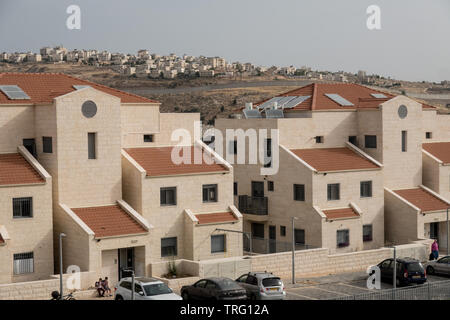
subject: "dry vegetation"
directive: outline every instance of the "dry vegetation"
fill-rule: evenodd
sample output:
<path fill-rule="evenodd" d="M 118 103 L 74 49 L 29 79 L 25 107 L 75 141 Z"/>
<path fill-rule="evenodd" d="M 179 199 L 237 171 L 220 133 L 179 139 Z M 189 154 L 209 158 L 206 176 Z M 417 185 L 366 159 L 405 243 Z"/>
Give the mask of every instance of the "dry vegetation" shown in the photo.
<path fill-rule="evenodd" d="M 205 124 L 213 124 L 215 117 L 227 117 L 243 106 L 245 102 L 256 102 L 293 89 L 293 86 L 277 85 L 254 87 L 241 87 L 230 89 L 186 90 L 179 92 L 170 89 L 182 88 L 203 87 L 213 85 L 250 81 L 252 82 L 272 80 L 287 80 L 282 77 L 258 77 L 231 79 L 213 78 L 175 79 L 171 80 L 165 79 L 151 79 L 131 77 L 119 74 L 105 67 L 98 67 L 80 64 L 34 64 L 30 63 L 20 64 L 14 64 L 0 63 L 0 72 L 60 72 L 126 91 L 136 93 L 161 102 L 161 112 L 201 112 L 201 117 Z M 395 90 L 398 94 L 402 89 L 408 92 L 425 93 L 429 88 L 429 84 L 404 82 L 404 86 Z M 439 107 L 441 112 L 448 112 L 441 101 L 428 100 L 427 102 Z M 159 93 L 154 93 L 156 88 Z"/>

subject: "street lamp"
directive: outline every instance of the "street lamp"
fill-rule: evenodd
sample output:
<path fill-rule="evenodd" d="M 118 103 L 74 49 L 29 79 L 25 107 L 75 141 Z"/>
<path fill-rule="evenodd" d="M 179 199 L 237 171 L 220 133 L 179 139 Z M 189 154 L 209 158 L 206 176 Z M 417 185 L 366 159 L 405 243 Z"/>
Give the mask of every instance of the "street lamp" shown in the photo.
<path fill-rule="evenodd" d="M 292 284 L 295 284 L 295 228 L 294 221 L 299 219 L 296 217 L 292 217 Z"/>
<path fill-rule="evenodd" d="M 60 294 L 59 299 L 62 300 L 63 296 L 63 264 L 62 245 L 62 238 L 67 236 L 66 235 L 65 233 L 60 233 L 59 236 L 59 253 L 60 273 Z"/>

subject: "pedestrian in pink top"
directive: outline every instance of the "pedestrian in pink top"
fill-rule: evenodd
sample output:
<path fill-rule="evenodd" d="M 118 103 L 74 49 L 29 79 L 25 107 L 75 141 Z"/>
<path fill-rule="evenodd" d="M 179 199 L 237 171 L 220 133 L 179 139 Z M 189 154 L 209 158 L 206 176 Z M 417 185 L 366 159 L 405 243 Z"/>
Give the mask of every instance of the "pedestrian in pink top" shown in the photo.
<path fill-rule="evenodd" d="M 431 247 L 431 250 L 435 260 L 437 260 L 439 256 L 439 250 L 437 240 L 435 239 Z"/>

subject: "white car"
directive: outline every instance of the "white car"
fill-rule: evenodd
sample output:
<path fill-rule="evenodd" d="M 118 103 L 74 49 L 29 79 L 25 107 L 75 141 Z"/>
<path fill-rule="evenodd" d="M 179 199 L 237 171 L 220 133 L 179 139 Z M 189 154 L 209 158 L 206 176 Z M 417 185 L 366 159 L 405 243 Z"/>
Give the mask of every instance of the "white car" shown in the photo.
<path fill-rule="evenodd" d="M 176 294 L 163 282 L 157 279 L 151 278 L 139 277 L 135 277 L 135 283 L 134 300 L 183 300 L 180 296 Z M 133 298 L 131 296 L 132 280 L 131 276 L 120 280 L 115 287 L 115 300 L 130 300 Z"/>

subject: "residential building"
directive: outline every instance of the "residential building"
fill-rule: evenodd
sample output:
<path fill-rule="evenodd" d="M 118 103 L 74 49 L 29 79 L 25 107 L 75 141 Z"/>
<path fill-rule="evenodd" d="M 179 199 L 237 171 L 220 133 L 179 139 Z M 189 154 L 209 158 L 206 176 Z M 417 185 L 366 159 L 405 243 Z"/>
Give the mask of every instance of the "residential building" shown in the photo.
<path fill-rule="evenodd" d="M 397 96 L 355 84 L 341 83 L 314 83 L 246 107 L 241 118 L 227 119 L 216 119 L 215 126 L 226 137 L 226 129 L 242 129 L 247 140 L 231 137 L 224 139 L 223 148 L 235 171 L 235 203 L 244 216 L 244 231 L 251 232 L 256 241 L 265 245 L 261 250 L 268 253 L 283 250 L 292 237 L 292 222 L 295 230 L 295 242 L 301 247 L 328 247 L 331 253 L 339 253 L 377 248 L 389 243 L 408 243 L 415 240 L 439 237 L 442 243 L 446 223 L 445 212 L 448 206 L 450 173 L 448 167 L 450 148 L 449 116 L 437 113 L 436 108 L 403 96 Z M 249 144 L 263 146 L 266 162 L 250 163 Z M 245 163 L 236 163 L 239 156 L 233 150 L 240 150 L 239 144 L 245 148 Z M 267 129 L 267 135 L 253 138 L 250 129 Z M 263 167 L 274 168 L 273 174 L 261 174 Z M 276 147 L 279 159 L 272 158 Z"/>
<path fill-rule="evenodd" d="M 53 259 L 59 260 L 58 234 L 64 233 L 63 248 L 64 271 L 69 265 L 76 265 L 83 271 L 95 272 L 99 276 L 108 276 L 113 283 L 125 274 L 123 270 L 133 268 L 137 275 L 151 276 L 151 264 L 176 259 L 197 260 L 242 255 L 242 234 L 217 229 L 242 231 L 242 216 L 234 206 L 232 192 L 233 170 L 230 165 L 202 143 L 194 126 L 199 120 L 199 114 L 160 113 L 158 102 L 62 74 L 34 74 L 0 73 L 0 204 L 2 208 L 0 216 L 0 257 L 1 283 L 47 278 L 59 269 L 57 263 L 54 271 Z M 179 141 L 172 141 L 172 133 L 180 128 L 191 135 L 180 150 L 176 149 Z M 171 159 L 177 153 L 183 155 L 200 154 L 200 161 L 175 163 Z M 26 270 L 26 275 L 16 274 L 17 270 Z"/>

